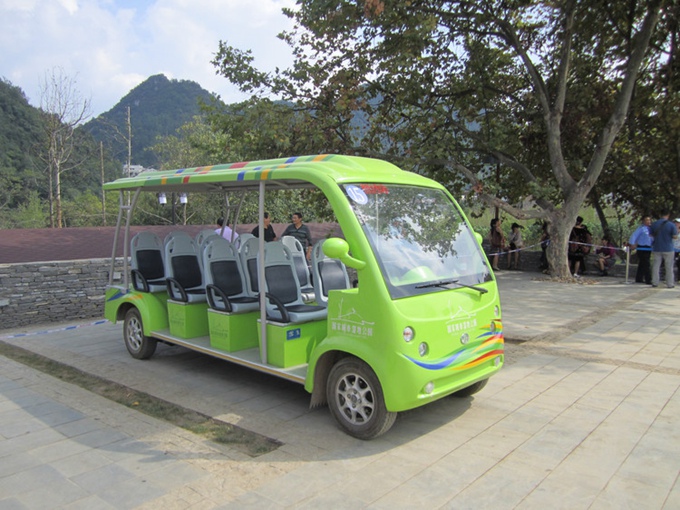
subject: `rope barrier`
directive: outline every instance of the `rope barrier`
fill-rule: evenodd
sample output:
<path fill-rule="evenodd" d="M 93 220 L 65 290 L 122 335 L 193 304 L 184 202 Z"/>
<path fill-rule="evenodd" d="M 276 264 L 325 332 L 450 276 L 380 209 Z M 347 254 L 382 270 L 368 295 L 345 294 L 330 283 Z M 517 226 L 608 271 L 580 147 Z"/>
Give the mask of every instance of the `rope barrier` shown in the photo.
<path fill-rule="evenodd" d="M 538 243 L 533 245 L 527 246 L 513 250 L 506 250 L 499 252 L 492 252 L 487 254 L 487 256 L 489 256 L 505 254 L 511 253 L 518 252 L 539 246 L 542 243 Z"/>
<path fill-rule="evenodd" d="M 58 332 L 72 330 L 77 329 L 82 327 L 86 327 L 99 325 L 109 322 L 104 319 L 93 322 L 82 324 L 72 325 L 54 329 L 38 331 L 34 332 L 26 333 L 16 333 L 18 334 L 0 336 L 0 340 L 12 339 L 17 338 L 33 336 L 42 335 Z"/>
<path fill-rule="evenodd" d="M 569 241 L 568 244 L 575 245 L 587 246 L 598 249 L 601 248 L 609 248 L 625 253 L 625 263 L 626 267 L 625 272 L 625 283 L 629 284 L 630 260 L 631 250 L 629 246 L 620 247 L 599 245 L 595 244 L 584 243 L 573 241 Z M 505 250 L 487 253 L 487 256 L 491 257 L 492 256 L 508 254 L 519 252 L 541 246 L 541 242 L 535 244 L 512 250 Z M 637 247 L 635 251 L 652 251 L 652 247 Z M 680 248 L 673 249 L 676 253 L 680 253 Z"/>

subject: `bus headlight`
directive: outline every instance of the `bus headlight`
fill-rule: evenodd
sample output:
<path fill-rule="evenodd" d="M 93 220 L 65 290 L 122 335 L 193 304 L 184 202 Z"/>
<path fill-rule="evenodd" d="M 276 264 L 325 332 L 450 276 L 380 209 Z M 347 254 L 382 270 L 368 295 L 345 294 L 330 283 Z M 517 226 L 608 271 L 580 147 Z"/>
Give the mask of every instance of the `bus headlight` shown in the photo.
<path fill-rule="evenodd" d="M 421 357 L 423 357 L 428 354 L 429 349 L 427 343 L 423 342 L 419 344 L 418 350 Z"/>
<path fill-rule="evenodd" d="M 467 344 L 469 340 L 469 334 L 467 333 L 463 333 L 461 336 L 460 340 L 463 345 Z"/>
<path fill-rule="evenodd" d="M 497 304 L 494 308 L 494 313 L 495 317 L 500 317 L 500 309 L 498 305 Z"/>
<path fill-rule="evenodd" d="M 408 326 L 404 328 L 403 333 L 403 337 L 404 341 L 408 343 L 412 341 L 413 340 L 415 336 L 415 332 L 412 328 Z"/>

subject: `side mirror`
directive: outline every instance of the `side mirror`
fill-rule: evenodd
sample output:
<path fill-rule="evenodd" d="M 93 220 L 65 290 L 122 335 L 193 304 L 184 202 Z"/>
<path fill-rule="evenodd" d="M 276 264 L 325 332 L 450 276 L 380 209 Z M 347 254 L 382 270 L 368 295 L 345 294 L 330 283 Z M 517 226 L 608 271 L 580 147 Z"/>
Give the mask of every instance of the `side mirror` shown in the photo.
<path fill-rule="evenodd" d="M 344 239 L 338 238 L 328 238 L 323 244 L 322 248 L 325 255 L 331 258 L 338 259 L 347 266 L 358 270 L 362 269 L 366 266 L 366 262 L 361 260 L 356 259 L 349 255 L 349 245 Z"/>
<path fill-rule="evenodd" d="M 482 245 L 483 243 L 483 237 L 480 233 L 475 231 L 474 234 L 475 237 L 479 245 Z"/>

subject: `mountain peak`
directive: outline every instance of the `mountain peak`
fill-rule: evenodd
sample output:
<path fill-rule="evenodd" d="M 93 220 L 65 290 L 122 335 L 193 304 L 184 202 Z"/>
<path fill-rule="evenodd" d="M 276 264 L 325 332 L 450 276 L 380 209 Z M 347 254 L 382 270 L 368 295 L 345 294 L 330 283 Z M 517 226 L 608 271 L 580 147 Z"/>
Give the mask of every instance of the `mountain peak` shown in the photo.
<path fill-rule="evenodd" d="M 154 144 L 157 137 L 173 134 L 184 124 L 200 113 L 199 101 L 208 102 L 213 96 L 197 83 L 189 80 L 168 79 L 164 74 L 157 74 L 149 77 L 123 97 L 113 108 L 87 123 L 84 127 L 97 140 L 110 147 L 113 155 L 123 162 L 127 156 L 127 141 L 119 133 L 127 133 L 127 109 L 130 108 L 130 120 L 132 135 L 132 163 L 148 167 L 153 167 L 159 165 L 155 155 L 146 149 Z"/>

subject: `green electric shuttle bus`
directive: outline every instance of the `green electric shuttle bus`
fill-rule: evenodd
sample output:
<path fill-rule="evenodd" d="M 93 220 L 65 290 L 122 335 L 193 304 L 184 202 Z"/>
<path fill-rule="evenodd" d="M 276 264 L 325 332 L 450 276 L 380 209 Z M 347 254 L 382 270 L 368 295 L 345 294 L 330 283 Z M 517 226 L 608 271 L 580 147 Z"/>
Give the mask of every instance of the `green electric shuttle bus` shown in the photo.
<path fill-rule="evenodd" d="M 113 322 L 122 321 L 125 346 L 133 357 L 141 359 L 152 357 L 158 342 L 177 345 L 303 384 L 315 406 L 327 403 L 335 420 L 349 435 L 368 440 L 388 431 L 399 412 L 417 407 L 449 395 L 468 396 L 480 390 L 504 363 L 504 341 L 497 284 L 476 234 L 451 194 L 439 183 L 380 160 L 336 155 L 317 155 L 144 173 L 105 184 L 103 189 L 120 191 L 120 205 L 110 280 L 106 290 L 105 318 Z M 130 219 L 141 192 L 155 195 L 213 193 L 224 195 L 257 190 L 261 233 L 266 193 L 287 189 L 316 189 L 325 195 L 343 234 L 318 241 L 313 247 L 310 268 L 298 239 L 286 237 L 272 242 L 245 234 L 232 241 L 209 231 L 194 238 L 178 230 L 161 240 L 154 233 L 141 231 L 130 240 Z M 113 276 L 117 242 L 124 235 L 124 268 L 121 284 L 114 284 Z"/>

